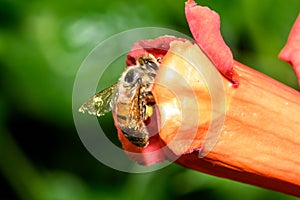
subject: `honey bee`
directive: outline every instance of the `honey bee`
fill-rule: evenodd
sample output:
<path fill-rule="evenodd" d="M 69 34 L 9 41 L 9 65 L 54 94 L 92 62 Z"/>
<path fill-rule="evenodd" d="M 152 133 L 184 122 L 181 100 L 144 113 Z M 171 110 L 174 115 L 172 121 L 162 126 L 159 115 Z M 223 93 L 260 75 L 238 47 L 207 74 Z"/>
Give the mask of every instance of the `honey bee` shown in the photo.
<path fill-rule="evenodd" d="M 149 142 L 149 133 L 146 127 L 149 122 L 149 117 L 151 117 L 153 113 L 153 109 L 152 107 L 155 103 L 154 98 L 151 92 L 156 74 L 159 66 L 159 59 L 157 59 L 151 54 L 144 54 L 137 59 L 137 64 L 126 68 L 122 74 L 118 82 L 94 95 L 87 100 L 79 109 L 80 112 L 98 116 L 102 116 L 112 110 L 119 126 L 126 138 L 133 144 L 139 147 L 146 147 Z"/>

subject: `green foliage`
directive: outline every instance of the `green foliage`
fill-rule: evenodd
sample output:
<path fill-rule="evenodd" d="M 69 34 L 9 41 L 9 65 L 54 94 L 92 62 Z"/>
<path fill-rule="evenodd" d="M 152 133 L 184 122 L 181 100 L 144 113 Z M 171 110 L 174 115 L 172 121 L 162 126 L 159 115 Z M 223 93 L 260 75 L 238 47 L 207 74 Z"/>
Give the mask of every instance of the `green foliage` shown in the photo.
<path fill-rule="evenodd" d="M 212 177 L 174 165 L 155 172 L 144 174 L 128 174 L 116 171 L 101 164 L 90 155 L 81 143 L 73 124 L 72 115 L 72 89 L 76 73 L 85 57 L 100 42 L 112 35 L 131 28 L 156 26 L 170 28 L 190 35 L 184 15 L 184 1 L 175 0 L 157 1 L 118 0 L 110 1 L 53 1 L 49 0 L 39 1 L 26 1 L 1 0 L 0 5 L 0 151 L 0 170 L 2 174 L 0 181 L 5 187 L 0 189 L 1 199 L 53 199 L 57 200 L 96 199 L 178 199 L 190 197 L 214 199 L 262 199 L 269 198 L 294 199 L 289 196 L 243 184 Z M 291 27 L 299 12 L 300 2 L 295 0 L 280 1 L 276 0 L 247 0 L 203 1 L 198 4 L 208 5 L 221 15 L 221 27 L 224 38 L 233 51 L 236 59 L 291 86 L 296 88 L 297 81 L 291 67 L 276 58 L 284 45 Z M 117 80 L 120 71 L 112 71 L 102 87 Z M 111 118 L 107 117 L 100 123 L 109 124 L 111 130 L 115 133 Z"/>

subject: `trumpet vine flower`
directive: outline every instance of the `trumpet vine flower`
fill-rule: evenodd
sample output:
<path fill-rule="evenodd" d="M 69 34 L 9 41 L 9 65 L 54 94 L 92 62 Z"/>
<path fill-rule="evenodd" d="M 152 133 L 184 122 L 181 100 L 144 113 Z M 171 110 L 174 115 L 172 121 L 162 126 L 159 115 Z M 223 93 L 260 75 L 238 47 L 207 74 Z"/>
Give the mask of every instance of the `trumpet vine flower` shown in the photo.
<path fill-rule="evenodd" d="M 198 171 L 255 185 L 300 197 L 300 93 L 277 81 L 234 60 L 231 51 L 222 38 L 220 31 L 220 20 L 218 14 L 206 7 L 199 6 L 192 0 L 188 0 L 185 7 L 186 18 L 195 41 L 195 44 L 185 39 L 168 36 L 163 36 L 153 40 L 138 41 L 127 56 L 127 65 L 132 65 L 140 54 L 147 52 L 161 58 L 161 63 L 152 92 L 154 96 L 156 103 L 149 128 L 150 132 L 158 132 L 150 138 L 149 145 L 145 148 L 138 147 L 130 143 L 118 129 L 118 135 L 123 148 L 131 159 L 143 165 L 150 165 L 167 160 L 171 160 L 181 165 Z M 212 112 L 218 112 L 212 100 L 211 92 L 207 86 L 207 77 L 205 77 L 194 68 L 198 63 L 204 67 L 211 66 L 217 68 L 222 87 L 215 91 L 224 91 L 219 94 L 224 96 L 224 112 L 214 116 Z M 287 44 L 280 54 L 280 58 L 292 64 L 299 78 L 300 74 L 300 17 L 298 17 L 289 37 Z M 220 130 L 215 142 L 207 152 L 210 141 L 206 139 L 209 128 L 215 127 L 215 123 L 221 124 Z M 174 72 L 177 76 L 171 76 L 170 71 Z"/>

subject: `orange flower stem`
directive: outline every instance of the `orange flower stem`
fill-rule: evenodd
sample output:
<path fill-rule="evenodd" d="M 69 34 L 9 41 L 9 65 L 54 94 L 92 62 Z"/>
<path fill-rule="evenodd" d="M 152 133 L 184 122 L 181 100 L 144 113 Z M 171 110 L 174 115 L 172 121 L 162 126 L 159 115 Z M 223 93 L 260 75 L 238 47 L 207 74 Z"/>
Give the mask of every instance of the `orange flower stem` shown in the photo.
<path fill-rule="evenodd" d="M 198 152 L 195 152 L 181 156 L 176 162 L 181 165 L 209 174 L 234 180 L 266 188 L 300 197 L 300 93 L 276 81 L 271 78 L 245 66 L 235 61 L 234 70 L 237 75 L 240 84 L 238 88 L 233 88 L 229 82 L 225 85 L 226 93 L 226 97 L 230 102 L 229 106 L 227 110 L 223 129 L 214 148 L 203 158 L 199 158 Z"/>

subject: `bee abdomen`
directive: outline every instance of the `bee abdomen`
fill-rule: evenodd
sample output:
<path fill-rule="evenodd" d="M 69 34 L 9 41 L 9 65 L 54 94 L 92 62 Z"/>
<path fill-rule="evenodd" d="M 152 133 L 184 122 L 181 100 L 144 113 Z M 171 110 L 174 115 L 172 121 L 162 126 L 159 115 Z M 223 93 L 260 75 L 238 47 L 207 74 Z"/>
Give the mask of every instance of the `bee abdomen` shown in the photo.
<path fill-rule="evenodd" d="M 133 144 L 139 147 L 143 147 L 143 148 L 147 146 L 149 142 L 149 137 L 147 133 L 139 132 L 134 131 L 136 130 L 122 130 L 123 133 L 126 138 Z"/>

